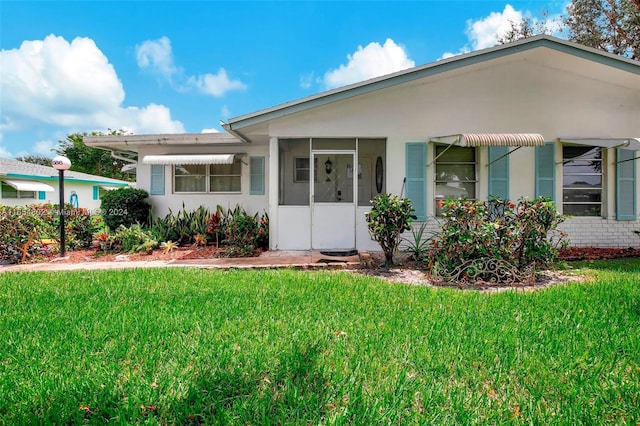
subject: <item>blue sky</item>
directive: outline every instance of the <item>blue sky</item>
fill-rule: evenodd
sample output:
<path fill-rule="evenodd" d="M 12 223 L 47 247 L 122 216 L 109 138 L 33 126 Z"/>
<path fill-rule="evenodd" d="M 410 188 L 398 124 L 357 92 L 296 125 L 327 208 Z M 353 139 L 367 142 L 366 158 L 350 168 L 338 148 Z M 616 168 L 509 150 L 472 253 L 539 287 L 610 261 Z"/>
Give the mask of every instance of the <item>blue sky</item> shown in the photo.
<path fill-rule="evenodd" d="M 564 11 L 565 1 L 459 1 L 367 2 L 299 1 L 295 2 L 203 1 L 0 1 L 0 156 L 13 157 L 28 154 L 53 156 L 51 149 L 69 133 L 122 129 L 135 134 L 222 131 L 220 121 L 348 84 L 464 52 L 494 46 L 498 35 L 508 27 L 510 21 L 529 15 L 537 20 L 546 9 L 552 19 Z"/>

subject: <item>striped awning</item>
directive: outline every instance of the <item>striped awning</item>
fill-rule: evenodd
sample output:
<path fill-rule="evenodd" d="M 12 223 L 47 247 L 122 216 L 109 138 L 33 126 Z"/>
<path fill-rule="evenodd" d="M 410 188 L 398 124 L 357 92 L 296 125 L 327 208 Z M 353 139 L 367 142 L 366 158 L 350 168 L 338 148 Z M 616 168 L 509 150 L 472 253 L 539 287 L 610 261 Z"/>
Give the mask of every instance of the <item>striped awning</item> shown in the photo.
<path fill-rule="evenodd" d="M 640 138 L 628 137 L 630 138 L 558 138 L 558 142 L 590 146 L 594 146 L 611 149 L 613 148 L 617 148 L 636 151 L 640 151 Z"/>
<path fill-rule="evenodd" d="M 190 165 L 213 164 L 233 164 L 234 161 L 237 154 L 202 154 L 198 155 L 147 155 L 143 157 L 142 164 L 155 165 Z"/>
<path fill-rule="evenodd" d="M 15 189 L 19 191 L 39 191 L 50 192 L 54 191 L 54 188 L 46 184 L 36 181 L 29 181 L 15 180 L 3 179 L 3 183 L 4 182 Z"/>
<path fill-rule="evenodd" d="M 545 141 L 543 136 L 539 134 L 529 133 L 500 133 L 496 134 L 460 134 L 436 137 L 432 137 L 429 141 L 451 144 L 463 147 L 496 147 L 500 146 L 517 147 L 529 147 L 544 146 Z"/>

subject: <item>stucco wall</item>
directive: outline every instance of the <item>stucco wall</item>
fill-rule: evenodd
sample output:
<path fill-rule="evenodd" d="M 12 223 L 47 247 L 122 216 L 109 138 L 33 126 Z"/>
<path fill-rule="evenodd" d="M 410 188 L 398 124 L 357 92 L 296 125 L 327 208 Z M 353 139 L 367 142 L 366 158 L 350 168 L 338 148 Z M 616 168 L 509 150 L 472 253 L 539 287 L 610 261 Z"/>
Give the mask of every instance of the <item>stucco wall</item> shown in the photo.
<path fill-rule="evenodd" d="M 86 208 L 91 211 L 95 211 L 100 208 L 101 201 L 93 199 L 93 184 L 73 183 L 65 181 L 64 194 L 65 192 L 65 202 L 69 202 L 72 191 L 75 191 L 78 197 L 79 207 Z M 31 204 L 42 204 L 44 203 L 59 204 L 59 190 L 58 181 L 40 181 L 56 189 L 50 192 L 45 192 L 46 198 L 43 200 L 38 199 L 38 192 L 35 193 L 36 198 L 22 198 L 18 199 L 6 198 L 0 198 L 0 204 L 10 206 L 23 206 Z"/>
<path fill-rule="evenodd" d="M 249 214 L 262 213 L 268 209 L 268 196 L 269 186 L 267 178 L 268 174 L 268 146 L 255 146 L 246 144 L 242 146 L 200 147 L 185 147 L 179 148 L 167 146 L 163 146 L 140 149 L 139 154 L 139 160 L 147 155 L 184 154 L 223 154 L 240 153 L 247 154 L 242 158 L 241 193 L 235 194 L 199 193 L 174 193 L 173 188 L 172 166 L 165 166 L 165 195 L 153 195 L 149 197 L 154 216 L 165 216 L 171 210 L 175 213 L 183 208 L 183 203 L 186 210 L 193 210 L 202 205 L 214 211 L 219 204 L 226 209 L 233 208 L 237 205 L 241 205 Z M 265 156 L 265 195 L 250 195 L 250 179 L 249 156 Z M 137 170 L 137 187 L 150 191 L 150 166 L 139 163 Z"/>

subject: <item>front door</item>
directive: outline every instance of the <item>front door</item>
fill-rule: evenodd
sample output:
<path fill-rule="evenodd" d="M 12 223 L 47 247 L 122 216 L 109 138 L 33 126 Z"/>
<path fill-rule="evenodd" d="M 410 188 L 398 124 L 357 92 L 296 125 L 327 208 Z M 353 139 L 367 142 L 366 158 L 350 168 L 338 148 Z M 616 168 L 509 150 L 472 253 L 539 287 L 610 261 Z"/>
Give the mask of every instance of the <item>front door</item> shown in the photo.
<path fill-rule="evenodd" d="M 312 248 L 318 250 L 349 250 L 355 248 L 356 226 L 357 184 L 358 168 L 355 158 L 355 151 L 312 151 L 312 164 L 318 164 L 312 169 L 315 176 L 311 180 L 311 198 Z"/>

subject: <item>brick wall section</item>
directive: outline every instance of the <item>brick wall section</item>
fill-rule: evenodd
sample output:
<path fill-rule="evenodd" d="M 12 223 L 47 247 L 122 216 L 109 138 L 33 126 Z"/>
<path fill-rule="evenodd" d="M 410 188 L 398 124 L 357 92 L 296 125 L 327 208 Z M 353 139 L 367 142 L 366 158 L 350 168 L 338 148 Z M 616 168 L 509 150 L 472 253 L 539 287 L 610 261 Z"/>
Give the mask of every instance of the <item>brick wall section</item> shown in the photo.
<path fill-rule="evenodd" d="M 570 246 L 581 247 L 618 248 L 640 247 L 640 235 L 635 234 L 633 230 L 640 230 L 640 221 L 619 221 L 611 219 L 595 218 L 568 218 L 559 227 L 560 230 L 567 232 L 567 237 L 570 241 Z M 439 224 L 438 219 L 431 217 L 427 219 L 427 225 L 424 237 L 427 238 L 435 232 L 439 231 Z M 416 230 L 423 224 L 420 222 L 414 222 L 413 226 Z M 411 239 L 411 232 L 405 232 L 403 236 L 407 239 Z"/>
<path fill-rule="evenodd" d="M 567 233 L 572 246 L 579 247 L 627 248 L 628 247 L 640 247 L 640 236 L 632 232 L 635 230 L 640 230 L 640 221 L 619 221 L 610 219 L 596 218 L 569 218 L 558 227 Z"/>

